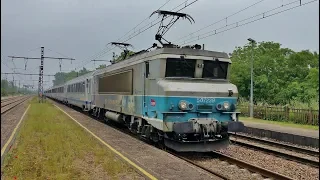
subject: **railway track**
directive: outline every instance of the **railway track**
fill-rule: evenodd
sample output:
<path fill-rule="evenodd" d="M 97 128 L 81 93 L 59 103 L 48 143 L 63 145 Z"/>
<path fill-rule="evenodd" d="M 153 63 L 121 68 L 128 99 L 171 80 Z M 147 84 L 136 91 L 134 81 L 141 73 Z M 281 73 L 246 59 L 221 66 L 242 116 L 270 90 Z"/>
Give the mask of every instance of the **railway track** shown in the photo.
<path fill-rule="evenodd" d="M 231 135 L 230 141 L 235 144 L 266 152 L 274 155 L 301 163 L 313 166 L 318 168 L 319 166 L 319 160 L 315 160 L 315 157 L 319 158 L 319 152 L 314 150 L 304 148 L 286 144 L 282 144 L 278 142 L 258 138 L 244 135 L 230 133 Z M 309 158 L 305 158 L 308 157 L 309 155 Z"/>
<path fill-rule="evenodd" d="M 29 96 L 21 96 L 23 97 L 8 98 L 10 99 L 3 102 L 2 100 L 1 103 L 1 115 L 7 112 L 17 106 L 24 102 L 31 97 Z"/>
<path fill-rule="evenodd" d="M 232 165 L 233 165 L 240 168 L 238 168 L 239 173 L 242 173 L 243 168 L 244 169 L 248 170 L 251 174 L 252 176 L 256 176 L 258 174 L 262 176 L 261 180 L 262 179 L 271 179 L 292 180 L 292 178 L 286 176 L 266 169 L 261 167 L 256 166 L 229 156 L 226 155 L 219 152 L 211 152 L 209 153 L 202 153 L 202 155 L 201 156 L 209 158 L 217 158 L 222 162 L 228 162 L 226 163 L 220 163 L 219 166 L 220 169 L 225 169 L 223 168 L 228 167 L 233 168 Z M 218 170 L 209 169 L 209 168 L 194 161 L 189 158 L 185 157 L 185 155 L 179 155 L 183 153 L 177 154 L 178 153 L 168 152 L 171 154 L 188 162 L 210 173 L 223 179 L 234 179 L 227 176 L 230 171 L 222 172 L 216 171 Z M 248 177 L 249 180 L 252 177 Z M 225 166 L 225 167 L 221 167 L 221 166 Z"/>
<path fill-rule="evenodd" d="M 6 99 L 1 99 L 1 103 L 3 103 L 14 99 L 19 97 L 21 96 L 11 96 L 13 97 L 4 98 Z"/>
<path fill-rule="evenodd" d="M 9 98 L 1 101 L 1 107 L 4 107 L 18 101 L 22 99 L 23 98 L 25 97 L 15 97 L 13 98 Z"/>

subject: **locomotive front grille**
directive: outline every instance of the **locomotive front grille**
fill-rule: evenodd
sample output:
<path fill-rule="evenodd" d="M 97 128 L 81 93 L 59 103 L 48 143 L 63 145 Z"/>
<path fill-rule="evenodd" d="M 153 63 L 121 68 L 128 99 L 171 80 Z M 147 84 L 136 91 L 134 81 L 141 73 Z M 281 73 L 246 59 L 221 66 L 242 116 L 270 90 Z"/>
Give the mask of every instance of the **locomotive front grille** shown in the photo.
<path fill-rule="evenodd" d="M 200 111 L 212 111 L 213 107 L 212 105 L 207 105 L 203 104 L 201 105 L 197 105 L 197 110 Z"/>

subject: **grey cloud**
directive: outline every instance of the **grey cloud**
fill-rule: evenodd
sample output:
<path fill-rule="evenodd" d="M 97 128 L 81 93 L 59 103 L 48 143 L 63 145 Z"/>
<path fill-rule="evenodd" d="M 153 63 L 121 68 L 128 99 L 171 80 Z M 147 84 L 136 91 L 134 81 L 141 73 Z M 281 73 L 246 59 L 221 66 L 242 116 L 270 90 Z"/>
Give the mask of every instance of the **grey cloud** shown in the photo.
<path fill-rule="evenodd" d="M 1 57 L 9 66 L 13 67 L 12 61 L 6 57 L 10 55 L 40 57 L 40 50 L 28 51 L 37 47 L 45 46 L 45 56 L 62 56 L 49 50 L 50 49 L 64 54 L 77 59 L 73 64 L 65 60 L 62 65 L 63 70 L 74 69 L 81 61 L 86 60 L 104 48 L 108 42 L 115 41 L 148 16 L 165 2 L 165 0 L 119 0 L 115 1 L 97 0 L 92 1 L 76 0 L 34 0 L 30 1 L 14 0 L 1 1 L 1 53 L 5 58 Z M 228 52 L 232 52 L 235 46 L 243 46 L 249 36 L 259 41 L 275 41 L 280 43 L 284 46 L 295 50 L 310 49 L 319 52 L 319 1 L 255 23 L 219 34 L 194 43 L 205 44 L 206 49 Z M 182 11 L 194 17 L 196 23 L 192 25 L 185 21 L 180 21 L 164 36 L 172 41 L 183 35 L 186 35 L 198 29 L 227 16 L 257 1 L 258 0 L 226 0 L 222 1 L 200 0 Z M 268 0 L 227 20 L 233 22 L 256 14 L 293 0 Z M 138 50 L 151 46 L 158 26 L 156 26 L 129 41 Z M 53 74 L 59 71 L 59 65 L 58 61 L 47 59 L 45 63 L 45 74 Z M 29 60 L 27 73 L 33 70 L 37 74 L 40 62 L 37 60 Z M 183 0 L 171 0 L 163 9 L 169 10 L 183 2 Z M 23 60 L 16 60 L 15 63 L 18 68 L 24 69 Z M 2 65 L 1 72 L 10 72 L 10 69 Z M 111 59 L 111 53 L 99 59 Z M 225 25 L 222 23 L 212 27 L 214 29 Z M 93 68 L 93 63 L 88 63 L 86 68 Z M 150 22 L 157 18 L 155 16 L 146 22 Z M 20 72 L 26 72 L 23 70 L 16 70 Z M 38 79 L 35 75 L 32 79 Z M 20 77 L 27 79 L 31 77 Z M 46 76 L 44 80 L 49 80 Z"/>

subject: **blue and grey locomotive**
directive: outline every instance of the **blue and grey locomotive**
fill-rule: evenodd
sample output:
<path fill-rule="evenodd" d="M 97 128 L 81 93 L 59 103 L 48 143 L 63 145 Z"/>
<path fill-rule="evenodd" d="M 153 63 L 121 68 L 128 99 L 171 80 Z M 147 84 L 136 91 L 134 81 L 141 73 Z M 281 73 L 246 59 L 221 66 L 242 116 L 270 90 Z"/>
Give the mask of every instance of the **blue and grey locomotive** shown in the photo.
<path fill-rule="evenodd" d="M 203 152 L 221 149 L 229 145 L 228 131 L 240 131 L 244 124 L 239 122 L 236 107 L 238 92 L 237 87 L 228 81 L 231 61 L 226 53 L 213 51 L 202 50 L 199 46 L 179 48 L 169 44 L 160 48 L 135 54 L 127 59 L 91 73 L 70 81 L 60 87 L 54 87 L 46 91 L 46 95 L 55 99 L 62 99 L 66 103 L 81 107 L 84 111 L 88 111 L 97 116 L 104 117 L 106 121 L 110 120 L 124 124 L 133 132 L 138 134 L 142 137 L 164 145 L 169 148 L 182 152 L 187 151 Z M 52 93 L 52 89 L 64 87 L 61 94 Z"/>

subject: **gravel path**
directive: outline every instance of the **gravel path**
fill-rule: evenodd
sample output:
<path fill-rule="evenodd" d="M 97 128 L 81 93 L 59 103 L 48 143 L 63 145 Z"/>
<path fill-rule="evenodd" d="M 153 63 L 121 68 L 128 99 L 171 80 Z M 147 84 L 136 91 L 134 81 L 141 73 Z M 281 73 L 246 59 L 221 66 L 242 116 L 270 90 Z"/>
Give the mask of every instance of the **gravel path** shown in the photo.
<path fill-rule="evenodd" d="M 308 166 L 303 164 L 288 160 L 268 154 L 263 152 L 250 149 L 246 148 L 236 145 L 232 145 L 222 152 L 222 153 L 257 166 L 282 174 L 295 179 L 304 179 L 308 180 L 315 179 L 319 179 L 319 169 L 317 168 Z"/>
<path fill-rule="evenodd" d="M 278 147 L 264 144 L 258 142 L 247 140 L 240 138 L 231 138 L 233 141 L 233 139 L 239 142 L 243 142 L 243 143 L 255 145 L 260 147 L 264 147 L 264 148 L 280 152 L 291 155 L 298 157 L 302 157 L 303 158 L 312 160 L 317 161 L 319 161 L 319 155 L 318 157 L 297 152 L 293 151 L 292 151 Z"/>
<path fill-rule="evenodd" d="M 209 173 L 162 150 L 156 148 L 132 137 L 117 130 L 105 124 L 91 118 L 83 114 L 61 104 L 54 103 L 68 113 L 80 123 L 125 156 L 153 175 L 160 179 L 181 179 L 188 180 L 186 179 L 199 180 L 216 179 L 220 179 L 220 178 Z"/>
<path fill-rule="evenodd" d="M 8 112 L 2 115 L 1 116 L 1 150 L 9 138 L 11 136 L 12 132 L 22 116 L 28 105 L 29 100 L 28 100 L 24 102 Z"/>
<path fill-rule="evenodd" d="M 262 180 L 264 179 L 261 175 L 253 173 L 252 173 L 246 169 L 243 169 L 233 164 L 229 164 L 228 162 L 217 159 L 210 157 L 205 157 L 189 156 L 187 158 L 202 166 L 203 166 L 228 178 L 228 179 L 235 180 Z"/>

